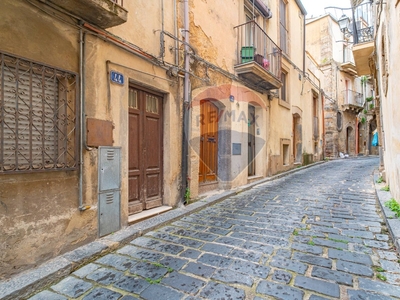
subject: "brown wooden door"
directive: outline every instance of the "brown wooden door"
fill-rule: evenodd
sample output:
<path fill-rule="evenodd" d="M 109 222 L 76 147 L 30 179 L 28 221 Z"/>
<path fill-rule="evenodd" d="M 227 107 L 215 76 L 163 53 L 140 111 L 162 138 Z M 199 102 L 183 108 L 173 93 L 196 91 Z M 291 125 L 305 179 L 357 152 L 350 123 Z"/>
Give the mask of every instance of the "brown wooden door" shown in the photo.
<path fill-rule="evenodd" d="M 200 154 L 199 177 L 199 183 L 210 182 L 217 180 L 217 164 L 218 142 L 218 108 L 213 104 L 209 101 L 203 100 L 205 101 L 201 101 L 201 113 L 202 119 L 200 131 Z"/>
<path fill-rule="evenodd" d="M 162 120 L 162 97 L 149 92 L 130 87 L 129 92 L 129 214 L 137 213 L 145 209 L 157 207 L 162 205 L 162 186 L 163 162 L 162 135 L 163 131 Z"/>

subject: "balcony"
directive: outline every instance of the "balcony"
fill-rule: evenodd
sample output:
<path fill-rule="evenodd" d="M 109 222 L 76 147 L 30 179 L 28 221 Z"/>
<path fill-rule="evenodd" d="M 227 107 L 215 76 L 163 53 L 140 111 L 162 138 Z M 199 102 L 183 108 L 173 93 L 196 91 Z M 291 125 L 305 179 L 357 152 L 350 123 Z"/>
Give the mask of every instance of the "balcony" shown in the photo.
<path fill-rule="evenodd" d="M 358 42 L 353 46 L 353 53 L 358 76 L 368 75 L 371 73 L 369 65 L 369 61 L 374 51 L 374 32 L 373 27 L 367 27 L 369 28 L 364 28 L 357 31 Z"/>
<path fill-rule="evenodd" d="M 343 97 L 344 101 L 343 108 L 344 111 L 349 111 L 354 113 L 357 114 L 363 109 L 363 94 L 360 93 L 355 91 L 349 90 L 345 90 L 341 93 L 343 93 Z"/>
<path fill-rule="evenodd" d="M 278 89 L 282 86 L 281 77 L 281 61 L 282 51 L 269 37 L 257 23 L 253 21 L 250 21 L 241 25 L 234 27 L 237 31 L 238 40 L 237 41 L 237 63 L 234 68 L 239 77 L 245 81 L 256 87 L 266 91 L 274 89 Z"/>
<path fill-rule="evenodd" d="M 341 65 L 341 70 L 346 73 L 353 76 L 357 76 L 357 71 L 354 59 L 353 53 L 351 49 L 347 47 L 345 47 L 343 51 L 343 62 Z"/>
<path fill-rule="evenodd" d="M 103 29 L 116 26 L 126 22 L 127 20 L 127 10 L 122 7 L 123 3 L 123 0 L 71 0 L 67 1 L 63 0 L 41 0 L 44 2 L 48 2 L 58 6 L 83 19 L 83 20 L 95 25 Z"/>
<path fill-rule="evenodd" d="M 372 8 L 370 3 L 365 3 L 356 7 L 354 11 L 354 20 L 353 24 L 354 40 L 353 53 L 358 76 L 368 75 L 371 73 L 369 65 L 369 61 L 374 51 L 374 33 Z"/>

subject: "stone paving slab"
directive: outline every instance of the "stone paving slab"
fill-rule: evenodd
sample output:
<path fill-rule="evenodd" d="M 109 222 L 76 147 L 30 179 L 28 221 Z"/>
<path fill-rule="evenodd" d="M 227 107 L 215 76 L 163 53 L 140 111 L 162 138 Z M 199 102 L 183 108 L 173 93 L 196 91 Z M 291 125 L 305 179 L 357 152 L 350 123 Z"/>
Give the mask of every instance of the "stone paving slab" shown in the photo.
<path fill-rule="evenodd" d="M 236 193 L 225 194 L 222 201 L 209 202 L 202 210 L 199 206 L 179 220 L 176 216 L 164 225 L 152 228 L 148 225 L 137 225 L 145 230 L 130 241 L 124 233 L 119 238 L 130 243 L 103 256 L 80 268 L 58 283 L 52 285 L 42 291 L 38 289 L 31 299 L 35 300 L 51 296 L 72 299 L 155 299 L 183 299 L 187 300 L 212 299 L 314 299 L 400 299 L 400 275 L 399 258 L 393 247 L 393 240 L 386 230 L 385 222 L 376 206 L 375 191 L 371 174 L 378 162 L 376 158 L 334 160 L 308 169 L 304 169 L 273 181 L 267 181 Z M 76 298 L 71 298 L 67 295 L 75 296 L 78 289 L 82 293 Z M 86 285 L 82 292 L 79 288 L 83 281 Z"/>

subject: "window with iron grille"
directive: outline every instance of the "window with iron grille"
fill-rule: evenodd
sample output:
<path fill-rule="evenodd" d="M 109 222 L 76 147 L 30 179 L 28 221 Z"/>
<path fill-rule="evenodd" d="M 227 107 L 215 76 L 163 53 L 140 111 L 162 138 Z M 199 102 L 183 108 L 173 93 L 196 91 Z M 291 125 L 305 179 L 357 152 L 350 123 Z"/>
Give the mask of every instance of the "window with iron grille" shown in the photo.
<path fill-rule="evenodd" d="M 25 172 L 53 170 L 62 170 L 75 169 L 77 165 L 78 142 L 77 137 L 77 116 L 76 112 L 77 106 L 77 75 L 6 54 L 0 52 L 0 134 L 1 138 L 0 145 L 0 173 Z"/>

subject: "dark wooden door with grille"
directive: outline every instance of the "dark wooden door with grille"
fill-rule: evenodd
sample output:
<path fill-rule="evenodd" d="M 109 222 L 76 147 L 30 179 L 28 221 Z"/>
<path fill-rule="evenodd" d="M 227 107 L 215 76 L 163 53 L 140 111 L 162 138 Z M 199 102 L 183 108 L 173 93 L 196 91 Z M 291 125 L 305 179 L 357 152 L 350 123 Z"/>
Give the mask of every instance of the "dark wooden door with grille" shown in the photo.
<path fill-rule="evenodd" d="M 143 210 L 157 207 L 162 205 L 162 188 L 163 158 L 162 139 L 163 135 L 162 106 L 162 97 L 150 92 L 131 87 L 129 89 L 129 214 L 137 213 Z"/>
<path fill-rule="evenodd" d="M 202 120 L 200 131 L 201 129 L 200 144 L 200 154 L 199 177 L 199 183 L 210 182 L 217 180 L 217 164 L 218 142 L 218 108 L 213 104 L 209 101 L 201 101 L 201 112 Z"/>

